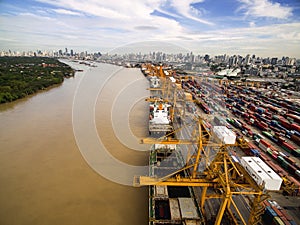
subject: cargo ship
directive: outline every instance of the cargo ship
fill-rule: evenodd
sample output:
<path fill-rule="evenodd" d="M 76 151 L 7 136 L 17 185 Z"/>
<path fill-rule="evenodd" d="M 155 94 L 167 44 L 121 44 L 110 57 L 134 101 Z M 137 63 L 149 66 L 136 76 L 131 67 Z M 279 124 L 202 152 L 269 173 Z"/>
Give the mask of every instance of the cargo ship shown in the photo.
<path fill-rule="evenodd" d="M 189 187 L 171 186 L 159 186 L 153 185 L 149 187 L 149 225 L 164 224 L 198 225 L 203 224 L 204 219 L 199 209 L 198 204 L 193 188 Z M 150 151 L 149 160 L 150 163 L 149 168 L 149 176 L 154 177 L 163 178 L 184 167 L 183 163 L 184 161 L 180 152 L 176 149 L 176 145 L 165 145 L 155 144 Z"/>
<path fill-rule="evenodd" d="M 204 219 L 198 206 L 197 200 L 194 191 L 192 187 L 172 186 L 165 186 L 151 185 L 149 188 L 149 225 L 164 224 L 198 225 L 203 224 Z M 171 114 L 173 109 L 173 105 L 164 99 L 162 99 L 160 88 L 162 83 L 158 77 L 154 76 L 148 76 L 151 93 L 150 91 L 151 99 L 149 105 L 149 135 L 154 138 L 158 138 L 166 136 L 170 137 L 174 137 L 174 129 Z M 149 156 L 149 176 L 163 179 L 164 177 L 168 176 L 184 167 L 184 160 L 178 147 L 174 144 L 154 144 L 151 148 Z M 187 175 L 187 171 L 182 171 L 180 175 Z"/>

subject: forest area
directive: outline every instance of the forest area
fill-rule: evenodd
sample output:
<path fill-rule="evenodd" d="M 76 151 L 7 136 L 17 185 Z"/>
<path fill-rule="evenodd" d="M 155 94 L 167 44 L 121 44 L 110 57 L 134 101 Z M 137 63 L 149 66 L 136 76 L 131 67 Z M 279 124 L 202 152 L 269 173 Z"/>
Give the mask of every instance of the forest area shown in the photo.
<path fill-rule="evenodd" d="M 45 89 L 53 85 L 62 83 L 65 77 L 66 78 L 74 76 L 75 71 L 69 66 L 65 64 L 60 62 L 58 59 L 45 57 L 0 57 L 0 103 L 4 103 L 13 101 L 27 96 L 37 92 L 37 91 Z"/>

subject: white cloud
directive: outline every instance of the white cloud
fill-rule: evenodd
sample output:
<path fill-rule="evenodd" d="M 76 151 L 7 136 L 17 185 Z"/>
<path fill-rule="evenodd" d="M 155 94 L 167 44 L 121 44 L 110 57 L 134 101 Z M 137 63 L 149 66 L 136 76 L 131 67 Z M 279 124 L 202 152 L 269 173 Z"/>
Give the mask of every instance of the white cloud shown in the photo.
<path fill-rule="evenodd" d="M 176 18 L 181 18 L 183 17 L 179 15 L 174 13 L 169 12 L 160 8 L 161 9 L 157 9 L 157 11 L 163 14 Z"/>
<path fill-rule="evenodd" d="M 12 46 L 12 42 L 6 40 L 15 40 L 18 46 L 37 46 L 33 49 L 49 46 L 55 49 L 64 47 L 73 48 L 79 47 L 83 50 L 92 50 L 111 49 L 129 43 L 143 41 L 162 41 L 185 46 L 194 52 L 199 49 L 204 53 L 228 53 L 241 54 L 250 50 L 255 54 L 262 54 L 272 56 L 273 53 L 279 53 L 283 55 L 299 56 L 300 49 L 295 46 L 300 46 L 300 23 L 272 24 L 268 26 L 260 27 L 254 17 L 250 20 L 247 27 L 235 29 L 217 29 L 211 25 L 210 30 L 199 30 L 203 28 L 195 21 L 206 24 L 212 24 L 208 21 L 201 21 L 202 12 L 192 7 L 193 3 L 202 1 L 184 0 L 170 0 L 167 4 L 165 0 L 147 0 L 143 1 L 137 0 L 124 1 L 114 0 L 105 1 L 89 0 L 84 1 L 72 0 L 36 0 L 50 4 L 54 7 L 33 7 L 29 10 L 24 10 L 20 13 L 15 13 L 10 15 L 0 16 L 1 25 L 0 36 L 5 39 L 0 42 L 0 47 Z M 173 19 L 153 15 L 154 10 L 170 15 Z M 188 18 L 190 25 L 188 29 L 180 22 L 183 18 Z M 243 4 L 254 7 L 253 0 L 240 0 Z M 59 14 L 53 17 L 54 10 Z M 169 7 L 172 2 L 172 11 Z M 269 1 L 260 0 L 265 3 Z"/>
<path fill-rule="evenodd" d="M 72 11 L 64 9 L 53 9 L 53 11 L 59 14 L 72 15 L 76 16 L 80 16 L 83 15 L 77 12 Z"/>
<path fill-rule="evenodd" d="M 154 10 L 157 10 L 172 16 L 176 15 L 169 12 L 162 7 L 167 2 L 164 0 L 148 0 L 144 1 L 136 0 L 127 0 L 123 1 L 115 0 L 104 1 L 88 0 L 83 1 L 79 0 L 35 0 L 37 1 L 50 4 L 55 6 L 74 11 L 112 19 L 122 19 L 129 20 L 133 18 L 136 19 L 141 19 L 149 17 Z M 202 23 L 202 24 L 213 25 L 213 23 L 209 21 L 200 18 L 202 14 L 202 12 L 191 6 L 191 4 L 205 1 L 203 0 L 170 0 L 171 6 L 175 8 L 178 14 L 189 19 Z"/>
<path fill-rule="evenodd" d="M 103 3 L 92 0 L 81 1 L 77 0 L 36 0 L 39 2 L 50 4 L 58 7 L 67 8 L 67 9 L 85 13 L 88 14 L 96 16 L 119 19 L 125 19 L 129 17 L 124 14 L 123 14 L 119 11 L 118 11 L 118 7 L 108 7 L 110 6 L 112 2 L 116 3 L 115 0 L 105 1 Z M 119 4 L 114 5 L 117 6 L 121 4 Z"/>
<path fill-rule="evenodd" d="M 108 18 L 113 19 L 124 19 L 137 18 L 142 16 L 146 17 L 152 13 L 154 9 L 159 7 L 159 6 L 163 0 L 148 0 L 144 1 L 136 0 L 125 0 L 127 1 L 111 0 L 106 1 L 88 0 L 83 1 L 81 0 L 36 0 L 36 1 L 53 5 L 59 7 L 96 16 Z"/>
<path fill-rule="evenodd" d="M 207 32 L 199 34 L 189 35 L 189 37 L 193 37 L 194 41 L 185 44 L 190 48 L 194 49 L 198 47 L 198 52 L 202 53 L 217 54 L 256 54 L 260 56 L 267 57 L 277 56 L 279 57 L 284 55 L 292 57 L 300 57 L 299 52 L 300 49 L 295 46 L 299 46 L 300 40 L 300 23 L 285 23 L 287 24 L 271 25 L 260 27 L 253 27 L 234 29 L 226 29 Z"/>
<path fill-rule="evenodd" d="M 141 9 L 134 13 L 122 11 L 122 7 L 126 8 L 125 5 L 119 7 L 122 12 L 118 18 L 113 18 L 98 16 L 94 17 L 86 16 L 85 10 L 80 12 L 84 12 L 81 17 L 71 17 L 67 16 L 68 12 L 59 10 L 60 13 L 58 17 L 52 17 L 53 8 L 46 8 L 38 13 L 34 10 L 35 13 L 22 13 L 1 18 L 2 23 L 1 27 L 9 31 L 10 38 L 16 36 L 19 41 L 20 45 L 30 42 L 33 44 L 44 46 L 45 44 L 55 46 L 59 44 L 63 45 L 74 46 L 83 45 L 93 47 L 98 46 L 113 47 L 134 41 L 149 40 L 157 40 L 161 35 L 169 32 L 175 35 L 183 32 L 183 29 L 179 23 L 174 20 L 162 17 L 151 15 L 152 9 L 158 3 L 151 2 L 146 5 L 137 3 L 136 7 L 127 10 L 134 10 Z M 65 9 L 72 12 L 77 6 L 69 8 L 64 5 Z M 61 7 L 59 2 L 55 2 L 55 7 Z M 62 2 L 65 4 L 70 4 L 69 0 Z M 145 28 L 152 28 L 157 28 L 152 30 L 145 30 Z M 81 39 L 73 39 L 77 36 L 81 36 Z M 119 8 L 116 6 L 115 11 Z M 132 14 L 131 17 L 126 16 Z M 0 30 L 0 37 L 2 32 Z M 84 44 L 82 41 L 84 38 Z"/>
<path fill-rule="evenodd" d="M 171 0 L 171 5 L 176 9 L 179 14 L 189 19 L 208 25 L 213 25 L 215 24 L 211 22 L 200 18 L 198 16 L 202 14 L 202 13 L 191 5 L 191 4 L 195 3 L 199 3 L 205 1 L 203 0 Z"/>
<path fill-rule="evenodd" d="M 281 5 L 281 4 L 276 2 L 274 3 L 268 0 L 237 0 L 242 3 L 242 5 L 239 9 L 239 10 L 244 11 L 246 16 L 247 15 L 257 17 L 266 17 L 282 19 L 286 19 L 291 16 L 292 16 L 292 10 L 294 10 L 290 7 Z"/>
<path fill-rule="evenodd" d="M 152 15 L 153 11 L 160 8 L 164 1 L 165 0 L 148 0 L 144 1 L 136 0 L 124 1 L 114 0 L 104 1 L 88 0 L 84 1 L 72 0 L 36 0 L 38 1 L 54 5 L 56 7 L 60 7 L 72 12 L 81 12 L 82 15 L 91 14 L 97 17 L 90 17 L 74 18 L 70 21 L 66 22 L 66 18 L 59 18 L 66 23 L 71 24 L 79 31 L 86 36 L 100 37 L 104 38 L 109 36 L 111 44 L 121 44 L 128 40 L 148 40 L 155 39 L 165 33 L 171 33 L 175 35 L 182 33 L 183 28 L 177 21 L 163 17 Z M 149 30 L 137 29 L 140 28 L 152 28 L 156 28 L 156 29 Z"/>
<path fill-rule="evenodd" d="M 256 25 L 254 21 L 250 21 L 252 22 L 249 22 L 249 26 L 251 27 L 255 27 Z"/>

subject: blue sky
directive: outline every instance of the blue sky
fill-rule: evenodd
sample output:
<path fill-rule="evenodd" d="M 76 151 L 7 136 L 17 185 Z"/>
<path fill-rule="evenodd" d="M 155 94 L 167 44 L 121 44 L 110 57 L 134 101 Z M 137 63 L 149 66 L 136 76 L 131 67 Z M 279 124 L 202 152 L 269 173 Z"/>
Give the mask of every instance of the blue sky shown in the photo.
<path fill-rule="evenodd" d="M 52 0 L 0 0 L 0 50 L 55 50 L 67 48 L 73 48 L 76 52 L 85 50 L 107 52 L 113 49 L 131 51 L 129 46 L 138 51 L 147 52 L 151 51 L 152 44 L 156 42 L 163 49 L 161 43 L 166 46 L 178 46 L 179 50 L 185 49 L 198 54 L 209 54 L 214 55 L 225 54 L 254 54 L 262 56 L 287 56 L 300 58 L 300 0 L 182 0 Z M 174 52 L 177 47 L 172 47 Z"/>

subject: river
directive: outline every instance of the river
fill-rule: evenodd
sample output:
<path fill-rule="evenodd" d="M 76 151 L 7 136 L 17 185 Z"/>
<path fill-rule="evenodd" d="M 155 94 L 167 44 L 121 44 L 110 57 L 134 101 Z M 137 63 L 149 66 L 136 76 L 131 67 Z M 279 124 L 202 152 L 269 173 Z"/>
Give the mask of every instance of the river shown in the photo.
<path fill-rule="evenodd" d="M 127 118 L 125 113 L 119 110 L 125 110 L 128 103 L 122 106 L 124 95 L 130 99 L 130 90 L 135 93 L 139 93 L 142 89 L 146 90 L 148 84 L 146 80 L 138 69 L 127 69 L 107 64 L 97 63 L 97 67 L 91 67 L 68 61 L 69 65 L 78 69 L 82 68 L 85 72 L 77 72 L 74 78 L 67 79 L 60 85 L 21 100 L 6 104 L 0 106 L 0 225 L 47 225 L 60 224 L 69 225 L 83 224 L 140 225 L 148 223 L 148 191 L 147 187 L 135 188 L 125 184 L 124 176 L 128 176 L 127 181 L 131 179 L 132 172 L 127 174 L 119 168 L 110 174 L 113 178 L 101 175 L 101 171 L 97 171 L 98 159 L 93 162 L 83 155 L 85 150 L 78 134 L 78 128 L 74 127 L 74 122 L 83 127 L 90 118 L 80 117 L 87 108 L 76 103 L 73 96 L 85 98 L 88 104 L 90 96 L 78 96 L 78 93 L 89 93 L 82 90 L 86 75 L 97 78 L 96 82 L 106 82 L 104 86 L 99 90 L 93 110 L 95 114 L 94 120 L 97 133 L 99 138 L 112 157 L 137 167 L 141 167 L 147 164 L 147 152 L 134 150 L 140 145 L 134 142 L 147 134 L 147 105 L 143 98 L 144 93 L 130 108 Z M 117 75 L 106 81 L 112 70 Z M 127 120 L 131 133 L 127 132 L 128 128 L 122 123 Z M 120 138 L 114 134 L 119 132 L 126 135 Z M 109 162 L 107 161 L 106 169 L 110 169 Z M 133 88 L 121 89 L 129 86 L 133 84 Z M 138 81 L 139 85 L 135 87 L 134 81 Z M 124 138 L 128 143 L 123 144 Z M 94 136 L 87 133 L 87 137 Z M 140 148 L 145 150 L 145 146 Z"/>

